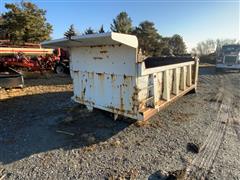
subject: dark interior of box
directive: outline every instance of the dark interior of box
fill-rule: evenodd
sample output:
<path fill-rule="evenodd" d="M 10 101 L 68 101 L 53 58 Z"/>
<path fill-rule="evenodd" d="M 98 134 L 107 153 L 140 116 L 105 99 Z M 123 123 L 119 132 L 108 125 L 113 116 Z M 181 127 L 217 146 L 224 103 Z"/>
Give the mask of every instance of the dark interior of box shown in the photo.
<path fill-rule="evenodd" d="M 188 56 L 170 56 L 166 57 L 149 57 L 144 60 L 145 64 L 145 67 L 148 68 L 152 68 L 162 66 L 175 64 L 180 63 L 191 61 L 194 61 L 194 57 Z"/>

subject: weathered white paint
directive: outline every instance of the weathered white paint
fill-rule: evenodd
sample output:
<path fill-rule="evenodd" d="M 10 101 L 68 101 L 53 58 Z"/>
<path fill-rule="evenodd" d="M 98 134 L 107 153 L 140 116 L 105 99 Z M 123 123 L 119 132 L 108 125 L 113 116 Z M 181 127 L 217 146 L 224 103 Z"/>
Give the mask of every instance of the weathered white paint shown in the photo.
<path fill-rule="evenodd" d="M 142 62 L 140 66 L 139 64 L 139 68 L 138 72 L 139 76 L 150 74 L 156 73 L 162 71 L 168 70 L 169 69 L 173 69 L 181 67 L 186 67 L 188 65 L 192 65 L 196 63 L 194 61 L 190 61 L 188 62 L 180 63 L 169 65 L 168 65 L 157 67 L 146 69 L 144 62 L 143 64 Z"/>
<path fill-rule="evenodd" d="M 163 88 L 164 86 L 163 95 L 163 99 L 167 101 L 171 100 L 170 99 L 170 91 L 169 82 L 170 84 L 169 78 L 170 80 L 169 74 L 169 70 L 165 70 L 164 73 L 164 81 L 162 82 L 164 82 L 163 86 L 164 84 Z"/>
<path fill-rule="evenodd" d="M 183 92 L 186 88 L 186 66 L 182 66 L 184 67 L 181 67 L 181 71 L 180 82 L 180 90 L 183 90 Z"/>
<path fill-rule="evenodd" d="M 114 119 L 121 115 L 140 120 L 146 119 L 156 112 L 164 105 L 191 90 L 195 88 L 197 74 L 193 74 L 195 79 L 192 83 L 192 66 L 197 67 L 198 62 L 192 61 L 164 66 L 146 69 L 144 62 L 137 62 L 137 52 L 138 42 L 135 36 L 113 33 L 97 34 L 77 37 L 73 37 L 74 41 L 70 41 L 66 39 L 52 41 L 43 43 L 44 46 L 53 46 L 68 47 L 71 56 L 70 63 L 70 72 L 73 79 L 74 93 L 73 100 L 86 105 L 90 111 L 93 107 L 105 110 L 114 113 Z M 194 73 L 198 73 L 197 68 L 195 68 Z M 184 91 L 179 92 L 180 89 Z"/>
<path fill-rule="evenodd" d="M 187 68 L 187 80 L 186 81 L 188 87 L 189 85 L 189 88 L 192 84 L 192 65 L 188 65 Z"/>
<path fill-rule="evenodd" d="M 64 38 L 53 40 L 43 42 L 43 43 L 40 44 L 45 47 L 81 47 L 86 46 L 84 47 L 95 46 L 112 45 L 123 44 L 133 48 L 137 48 L 138 46 L 138 41 L 136 36 L 125 34 L 116 33 L 112 32 L 106 32 L 108 33 L 92 34 L 77 36 L 73 36 L 70 40 L 66 38 Z"/>
<path fill-rule="evenodd" d="M 173 94 L 178 95 L 179 93 L 179 89 L 180 77 L 179 73 L 180 75 L 180 68 L 175 68 L 174 71 L 174 79 L 173 90 Z"/>

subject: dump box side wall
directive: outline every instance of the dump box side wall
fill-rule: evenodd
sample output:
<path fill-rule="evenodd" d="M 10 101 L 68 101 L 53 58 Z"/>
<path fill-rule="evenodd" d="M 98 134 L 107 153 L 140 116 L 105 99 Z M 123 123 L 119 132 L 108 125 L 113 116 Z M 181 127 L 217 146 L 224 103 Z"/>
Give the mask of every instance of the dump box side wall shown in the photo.
<path fill-rule="evenodd" d="M 136 83 L 136 49 L 134 48 L 123 45 L 114 45 L 110 46 L 84 47 L 77 47 L 71 48 L 71 60 L 70 64 L 71 70 L 71 75 L 73 79 L 74 91 L 74 95 L 73 99 L 78 102 L 89 106 L 98 108 L 106 110 L 115 113 L 124 115 L 129 117 L 136 118 L 137 113 L 137 109 L 134 103 L 134 95 Z"/>
<path fill-rule="evenodd" d="M 138 104 L 139 104 L 138 108 L 139 116 L 138 114 L 139 119 L 145 119 L 149 118 L 152 114 L 156 113 L 159 109 L 178 97 L 182 96 L 191 90 L 196 89 L 198 70 L 198 60 L 192 61 L 163 66 L 152 68 L 145 69 L 144 62 L 138 64 L 138 75 L 137 79 L 138 99 Z"/>

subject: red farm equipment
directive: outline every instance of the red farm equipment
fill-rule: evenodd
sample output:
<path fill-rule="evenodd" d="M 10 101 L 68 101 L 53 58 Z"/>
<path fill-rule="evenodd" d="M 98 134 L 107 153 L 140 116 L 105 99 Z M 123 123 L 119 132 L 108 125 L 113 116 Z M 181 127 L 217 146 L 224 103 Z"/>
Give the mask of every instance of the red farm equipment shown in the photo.
<path fill-rule="evenodd" d="M 9 44 L 9 41 L 1 41 L 0 39 L 0 63 L 2 66 L 16 68 L 14 69 L 19 69 L 25 71 L 39 71 L 41 72 L 47 70 L 54 70 L 56 69 L 56 65 L 59 65 L 62 59 L 68 59 L 66 56 L 67 52 L 61 49 L 54 49 L 56 50 L 51 49 L 41 48 L 41 46 L 36 44 L 26 43 L 25 44 L 20 46 L 12 45 Z"/>

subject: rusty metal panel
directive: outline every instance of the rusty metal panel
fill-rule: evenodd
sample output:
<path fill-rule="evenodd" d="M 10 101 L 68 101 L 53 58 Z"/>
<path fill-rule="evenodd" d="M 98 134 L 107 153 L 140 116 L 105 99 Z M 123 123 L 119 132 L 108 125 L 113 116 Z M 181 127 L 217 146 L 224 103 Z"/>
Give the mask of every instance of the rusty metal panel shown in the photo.
<path fill-rule="evenodd" d="M 116 46 L 112 45 L 110 46 L 84 47 L 75 47 L 71 48 L 71 61 L 70 65 L 71 71 L 71 75 L 73 79 L 74 91 L 74 95 L 73 99 L 78 102 L 94 107 L 110 111 L 111 112 L 124 115 L 130 117 L 137 117 L 137 107 L 135 98 L 136 74 L 136 49 L 125 45 L 118 45 Z"/>
<path fill-rule="evenodd" d="M 134 99 L 135 77 L 133 76 L 120 75 L 104 73 L 88 72 L 83 72 L 79 71 L 78 73 L 74 73 L 75 76 L 73 77 L 74 81 L 74 92 L 75 100 L 81 103 L 95 107 L 99 107 L 105 109 L 107 109 L 112 112 L 122 114 L 132 114 L 130 115 L 136 114 L 136 109 L 134 105 Z"/>
<path fill-rule="evenodd" d="M 117 33 L 102 33 L 104 34 L 87 35 L 75 37 L 71 40 L 63 39 L 44 43 L 45 46 L 52 47 L 57 46 L 69 48 L 70 56 L 70 74 L 73 79 L 74 93 L 73 100 L 79 103 L 86 105 L 90 111 L 93 107 L 105 110 L 114 113 L 114 117 L 121 115 L 140 120 L 145 120 L 149 118 L 163 107 L 170 103 L 179 97 L 196 88 L 198 69 L 198 61 L 191 58 L 185 61 L 183 61 L 177 57 L 172 58 L 175 61 L 158 62 L 159 58 L 155 58 L 153 66 L 145 67 L 145 61 L 137 61 L 138 42 L 136 37 Z"/>
<path fill-rule="evenodd" d="M 72 48 L 71 64 L 74 83 L 74 100 L 85 105 L 102 109 L 118 114 L 140 120 L 146 119 L 156 112 L 164 105 L 182 95 L 195 88 L 195 82 L 189 87 L 186 83 L 186 76 L 189 66 L 196 66 L 196 62 L 192 61 L 147 69 L 142 65 L 145 63 L 135 64 L 136 50 L 123 45 L 115 47 L 114 46 L 94 47 L 80 47 Z M 181 87 L 175 87 L 176 84 L 180 84 L 180 82 L 185 82 L 186 89 L 182 91 Z M 179 71 L 180 69 L 184 69 L 186 71 Z M 173 73 L 178 70 L 180 73 Z"/>

